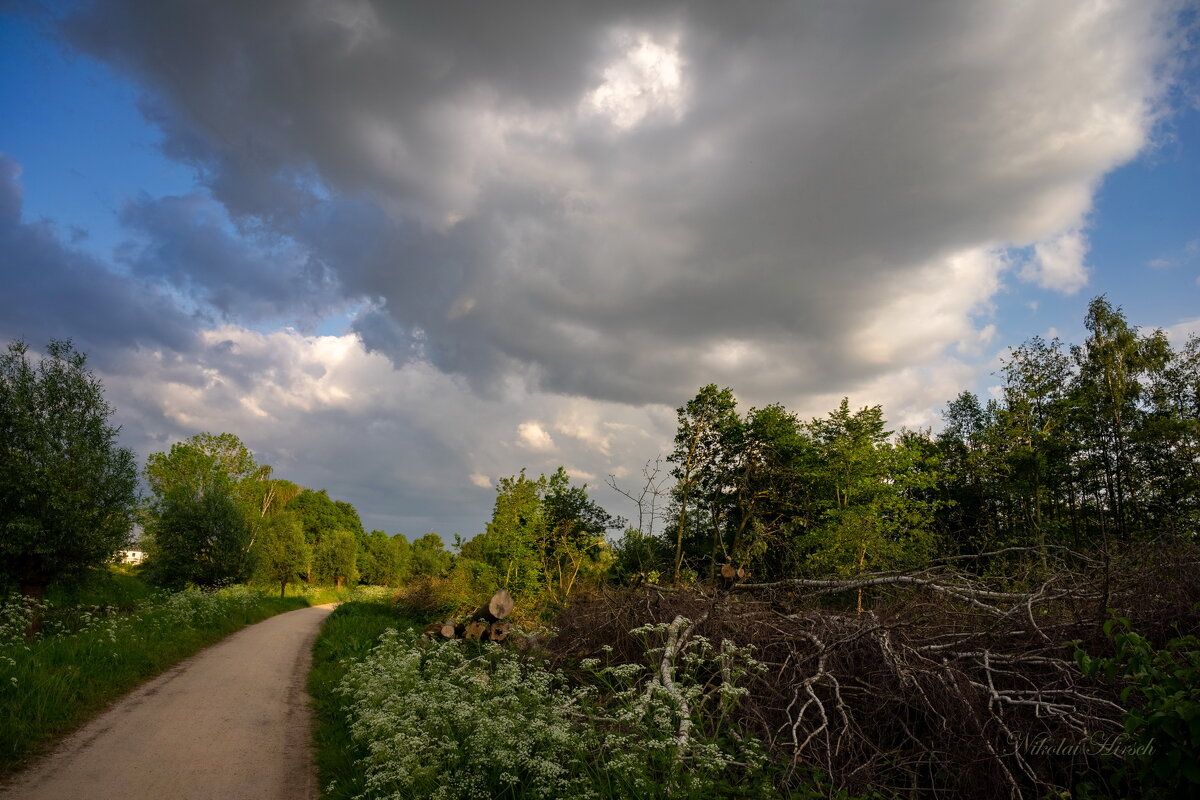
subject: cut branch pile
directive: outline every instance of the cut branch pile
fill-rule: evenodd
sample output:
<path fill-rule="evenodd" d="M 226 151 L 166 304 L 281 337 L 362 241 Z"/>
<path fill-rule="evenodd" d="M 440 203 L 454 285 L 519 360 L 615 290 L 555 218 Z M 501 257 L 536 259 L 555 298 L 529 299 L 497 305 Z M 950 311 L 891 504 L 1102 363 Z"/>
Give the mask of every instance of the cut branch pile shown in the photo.
<path fill-rule="evenodd" d="M 767 665 L 739 702 L 740 725 L 762 739 L 786 769 L 785 781 L 795 789 L 810 781 L 815 768 L 828 777 L 831 791 L 896 793 L 911 797 L 1036 798 L 1069 788 L 1083 774 L 1103 786 L 1097 754 L 1123 730 L 1119 688 L 1084 678 L 1073 661 L 1073 639 L 1094 655 L 1109 647 L 1099 629 L 1112 610 L 1160 645 L 1169 637 L 1198 630 L 1200 563 L 1195 552 L 1150 548 L 1108 564 L 1063 550 L 1037 581 L 1008 579 L 1006 586 L 964 572 L 956 559 L 918 571 L 867 574 L 848 579 L 803 579 L 711 589 L 661 591 L 652 586 L 598 595 L 576 603 L 555 622 L 560 634 L 548 645 L 563 661 L 590 656 L 625 662 L 641 662 L 641 643 L 627 632 L 649 622 L 668 623 L 680 617 L 696 621 L 694 634 L 754 647 L 755 657 Z M 861 590 L 871 591 L 874 609 L 860 614 L 831 608 L 830 603 Z"/>
<path fill-rule="evenodd" d="M 436 636 L 447 639 L 466 639 L 497 642 L 503 642 L 511 635 L 512 624 L 506 620 L 513 610 L 515 605 L 513 597 L 507 590 L 501 589 L 494 593 L 488 602 L 458 621 L 450 620 L 432 623 L 426 626 L 423 632 L 428 636 Z"/>

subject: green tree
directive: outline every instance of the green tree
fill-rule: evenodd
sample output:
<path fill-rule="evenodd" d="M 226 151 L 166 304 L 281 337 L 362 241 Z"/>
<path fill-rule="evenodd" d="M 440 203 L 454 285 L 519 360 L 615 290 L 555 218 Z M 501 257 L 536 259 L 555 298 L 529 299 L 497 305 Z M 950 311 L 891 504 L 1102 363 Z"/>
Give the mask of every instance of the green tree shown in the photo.
<path fill-rule="evenodd" d="M 152 492 L 158 497 L 163 497 L 175 490 L 183 489 L 198 498 L 218 484 L 232 492 L 238 500 L 249 501 L 252 490 L 248 484 L 258 477 L 261 469 L 255 461 L 253 455 L 235 434 L 198 433 L 184 441 L 175 443 L 167 453 L 154 453 L 148 457 L 144 474 Z"/>
<path fill-rule="evenodd" d="M 41 598 L 49 581 L 102 564 L 128 540 L 137 508 L 137 471 L 131 451 L 116 446 L 118 429 L 108 423 L 114 409 L 104 400 L 102 383 L 87 368 L 85 355 L 75 351 L 69 341 L 50 341 L 45 357 L 34 363 L 24 342 L 16 341 L 0 357 L 0 575 L 29 597 Z"/>
<path fill-rule="evenodd" d="M 564 468 L 560 466 L 545 482 L 545 493 L 542 499 L 544 525 L 544 537 L 540 544 L 543 577 L 546 590 L 554 600 L 564 601 L 571 595 L 581 577 L 594 580 L 607 564 L 605 556 L 609 554 L 605 538 L 607 530 L 624 527 L 624 519 L 612 516 L 589 497 L 586 484 L 573 487 Z"/>
<path fill-rule="evenodd" d="M 408 543 L 402 536 L 390 537 L 383 531 L 374 529 L 364 540 L 364 547 L 359 551 L 358 566 L 361 581 L 367 584 L 376 585 L 396 586 L 403 582 L 408 565 Z"/>
<path fill-rule="evenodd" d="M 613 548 L 615 558 L 613 566 L 613 577 L 619 582 L 627 584 L 639 580 L 657 582 L 663 572 L 671 566 L 671 554 L 659 538 L 647 534 L 636 528 L 628 528 Z"/>
<path fill-rule="evenodd" d="M 1048 342 L 1035 336 L 1018 348 L 1012 350 L 1002 369 L 1004 404 L 996 420 L 1001 430 L 1005 449 L 1007 487 L 1013 501 L 1013 517 L 1008 523 L 1022 542 L 1032 533 L 1033 543 L 1038 545 L 1043 573 L 1046 567 L 1045 546 L 1062 538 L 1061 528 L 1068 523 L 1071 515 L 1066 507 L 1067 487 L 1072 479 L 1074 441 L 1071 435 L 1071 374 L 1070 361 L 1057 338 Z"/>
<path fill-rule="evenodd" d="M 452 556 L 446 549 L 443 541 L 438 534 L 430 532 L 412 542 L 410 546 L 410 568 L 412 577 L 424 576 L 433 577 L 441 577 L 449 570 L 452 562 Z"/>
<path fill-rule="evenodd" d="M 492 520 L 488 523 L 486 532 L 480 536 L 485 559 L 497 568 L 502 585 L 515 593 L 533 597 L 541 591 L 543 580 L 542 551 L 548 535 L 548 524 L 542 502 L 542 497 L 546 490 L 547 480 L 544 475 L 535 480 L 528 478 L 523 469 L 518 476 L 502 478 L 498 482 Z"/>
<path fill-rule="evenodd" d="M 146 510 L 146 531 L 153 543 L 149 574 L 163 585 L 212 585 L 222 581 L 243 579 L 251 562 L 250 554 L 265 510 L 271 505 L 258 496 L 270 479 L 270 467 L 259 467 L 250 451 L 234 433 L 199 433 L 147 458 L 144 474 L 154 496 Z M 198 520 L 195 516 L 210 511 L 216 515 L 210 520 Z M 241 523 L 235 523 L 227 510 L 233 509 L 241 515 Z M 190 558 L 196 562 L 189 567 L 184 563 Z M 233 547 L 241 547 L 241 553 L 231 552 Z"/>
<path fill-rule="evenodd" d="M 1178 537 L 1200 529 L 1200 337 L 1192 335 L 1181 350 L 1172 353 L 1168 346 L 1166 355 L 1150 372 L 1147 393 L 1148 412 L 1143 428 L 1134 441 L 1137 459 L 1146 466 L 1145 502 L 1155 529 Z"/>
<path fill-rule="evenodd" d="M 315 546 L 313 559 L 315 571 L 319 580 L 332 582 L 340 589 L 358 579 L 357 562 L 357 544 L 354 534 L 347 530 L 338 530 L 324 537 Z"/>
<path fill-rule="evenodd" d="M 287 584 L 309 571 L 312 557 L 312 551 L 305 539 L 303 529 L 295 515 L 284 511 L 267 517 L 261 527 L 254 546 L 256 573 L 261 579 L 277 583 L 281 586 L 281 598 L 285 593 Z"/>
<path fill-rule="evenodd" d="M 919 451 L 912 447 L 891 444 L 880 406 L 867 407 L 851 414 L 847 398 L 825 419 L 814 419 L 810 425 L 818 455 L 811 478 L 818 485 L 823 511 L 816 528 L 799 539 L 812 565 L 820 570 L 850 574 L 870 569 L 888 569 L 915 564 L 932 554 L 933 542 L 929 505 L 912 491 L 927 488 L 933 479 L 929 471 L 916 469 Z M 862 595 L 859 591 L 858 610 L 862 610 Z"/>
<path fill-rule="evenodd" d="M 402 585 L 408 581 L 412 573 L 411 552 L 411 546 L 404 535 L 397 533 L 390 538 L 389 543 L 393 553 L 392 558 L 396 569 L 395 576 L 395 583 L 390 585 Z"/>
<path fill-rule="evenodd" d="M 249 576 L 251 536 L 250 529 L 244 510 L 225 485 L 216 484 L 207 488 L 197 497 L 186 487 L 176 487 L 157 503 L 157 513 L 151 520 L 147 533 L 153 538 L 155 556 L 146 569 L 152 581 L 165 587 L 180 588 L 189 584 L 204 587 L 211 587 L 244 580 Z"/>
<path fill-rule="evenodd" d="M 1166 359 L 1161 342 L 1141 337 L 1136 327 L 1129 325 L 1120 308 L 1114 308 L 1103 295 L 1090 302 L 1085 324 L 1090 334 L 1084 345 L 1072 349 L 1079 370 L 1074 395 L 1078 426 L 1088 471 L 1100 478 L 1090 492 L 1104 517 L 1103 531 L 1116 533 L 1120 538 L 1128 538 L 1134 527 L 1143 522 L 1141 497 L 1142 477 L 1133 443 L 1143 422 L 1143 380 Z"/>
<path fill-rule="evenodd" d="M 316 552 L 320 549 L 324 541 L 338 531 L 349 531 L 355 540 L 357 550 L 361 552 L 366 548 L 366 535 L 357 512 L 351 504 L 343 501 L 334 501 L 324 489 L 317 491 L 304 489 L 287 504 L 287 509 L 297 515 L 304 530 L 306 539 Z"/>
<path fill-rule="evenodd" d="M 673 580 L 679 582 L 682 572 L 690 528 L 696 540 L 710 539 L 712 561 L 719 547 L 721 493 L 727 486 L 721 479 L 728 474 L 726 461 L 740 432 L 741 422 L 736 411 L 736 401 L 729 389 L 718 389 L 714 383 L 702 388 L 693 399 L 677 410 L 678 424 L 674 449 L 667 460 L 677 465 L 672 472 L 677 481 L 673 493 L 676 504 Z M 700 529 L 706 529 L 711 536 L 704 536 Z"/>

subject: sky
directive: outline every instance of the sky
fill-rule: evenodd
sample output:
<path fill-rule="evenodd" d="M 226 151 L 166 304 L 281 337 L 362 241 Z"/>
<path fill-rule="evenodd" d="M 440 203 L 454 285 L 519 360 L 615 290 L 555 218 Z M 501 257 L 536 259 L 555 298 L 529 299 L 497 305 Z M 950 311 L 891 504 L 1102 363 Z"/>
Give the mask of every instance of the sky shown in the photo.
<path fill-rule="evenodd" d="M 144 458 L 200 431 L 236 433 L 275 474 L 355 504 L 369 530 L 469 537 L 485 529 L 499 477 L 565 468 L 614 514 L 636 515 L 605 481 L 637 491 L 645 462 L 670 451 L 676 410 L 708 382 L 733 389 L 743 410 L 779 401 L 805 418 L 826 415 L 845 395 L 854 407 L 881 404 L 891 427 L 938 427 L 942 407 L 964 389 L 987 394 L 1007 349 L 1035 335 L 1081 342 L 1087 302 L 1103 293 L 1139 327 L 1165 329 L 1179 345 L 1200 327 L 1200 24 L 1194 4 L 1153 0 L 997 2 L 586 2 L 432 3 L 349 0 L 0 2 L 0 343 L 71 338 L 103 381 L 122 443 Z"/>

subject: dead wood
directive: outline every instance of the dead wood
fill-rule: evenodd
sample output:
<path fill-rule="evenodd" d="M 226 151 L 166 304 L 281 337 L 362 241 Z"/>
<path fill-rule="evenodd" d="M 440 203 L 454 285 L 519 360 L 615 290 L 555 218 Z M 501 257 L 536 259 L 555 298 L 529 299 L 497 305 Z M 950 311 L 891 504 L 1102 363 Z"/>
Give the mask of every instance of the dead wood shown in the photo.
<path fill-rule="evenodd" d="M 469 619 L 490 622 L 494 622 L 502 620 L 509 616 L 514 608 L 515 602 L 511 594 L 506 589 L 500 589 L 492 595 L 488 602 L 470 614 Z"/>
<path fill-rule="evenodd" d="M 1073 660 L 1073 639 L 1093 653 L 1104 653 L 1109 641 L 1099 636 L 1099 598 L 1159 647 L 1170 637 L 1200 629 L 1200 558 L 1194 546 L 1145 544 L 1106 565 L 1069 551 L 1049 554 L 1050 571 L 986 580 L 963 569 L 970 559 L 955 559 L 915 571 L 733 585 L 730 592 L 666 591 L 647 585 L 628 590 L 607 590 L 576 601 L 554 621 L 560 633 L 545 644 L 564 665 L 589 655 L 614 663 L 643 663 L 644 644 L 628 632 L 651 622 L 668 626 L 665 660 L 690 635 L 751 647 L 766 669 L 751 680 L 735 711 L 738 725 L 764 740 L 777 763 L 788 765 L 783 781 L 793 790 L 809 784 L 813 767 L 828 776 L 831 792 L 901 794 L 906 797 L 1038 798 L 1069 791 L 1080 778 L 1104 783 L 1096 748 L 1075 747 L 1090 737 L 1120 735 L 1124 711 L 1117 688 L 1082 676 Z M 678 730 L 679 738 L 715 733 L 699 718 Z M 867 610 L 854 614 L 854 593 L 867 591 Z"/>

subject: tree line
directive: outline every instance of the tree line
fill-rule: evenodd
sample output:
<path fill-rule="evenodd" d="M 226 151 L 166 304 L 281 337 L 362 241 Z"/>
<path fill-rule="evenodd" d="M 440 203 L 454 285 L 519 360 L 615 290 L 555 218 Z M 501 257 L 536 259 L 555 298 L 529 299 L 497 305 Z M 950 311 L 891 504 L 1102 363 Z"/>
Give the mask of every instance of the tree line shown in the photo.
<path fill-rule="evenodd" d="M 353 505 L 278 477 L 232 433 L 199 433 L 147 458 L 142 474 L 151 493 L 145 499 L 139 494 L 137 462 L 131 450 L 117 446 L 118 429 L 110 423 L 114 410 L 104 397 L 102 384 L 70 341 L 51 341 L 42 357 L 33 357 L 24 341 L 12 342 L 0 356 L 0 588 L 40 599 L 51 582 L 71 582 L 111 560 L 117 550 L 127 547 L 136 524 L 142 525 L 141 546 L 149 553 L 144 575 L 158 585 L 174 588 L 250 581 L 278 585 L 282 594 L 293 581 L 332 583 L 340 587 L 355 582 L 397 586 L 414 574 L 440 574 L 449 558 L 441 538 L 431 533 L 410 544 L 403 536 L 365 530 Z"/>
<path fill-rule="evenodd" d="M 1037 551 L 1056 546 L 1094 552 L 1142 538 L 1195 535 L 1200 517 L 1200 339 L 1194 336 L 1176 350 L 1161 330 L 1144 332 L 1129 324 L 1122 311 L 1100 296 L 1087 307 L 1087 340 L 1078 346 L 1036 337 L 1009 351 L 1001 369 L 999 395 L 985 399 L 965 390 L 945 407 L 943 430 L 888 430 L 880 405 L 853 410 L 846 399 L 825 417 L 804 421 L 778 403 L 739 414 L 733 392 L 709 384 L 679 410 L 674 447 L 668 457 L 674 486 L 659 489 L 657 467 L 647 472 L 648 488 L 632 498 L 641 506 L 658 500 L 657 533 L 627 529 L 618 547 L 618 568 L 629 574 L 663 573 L 678 581 L 694 575 L 712 577 L 724 563 L 747 567 L 762 578 L 908 568 L 938 557 L 1028 547 Z"/>
<path fill-rule="evenodd" d="M 985 398 L 964 391 L 945 408 L 943 430 L 889 430 L 881 405 L 852 409 L 847 399 L 826 416 L 805 421 L 779 403 L 740 412 L 733 392 L 710 383 L 680 408 L 672 452 L 648 466 L 639 493 L 610 484 L 636 504 L 638 520 L 632 527 L 603 509 L 560 468 L 550 476 L 519 474 L 499 480 L 492 516 L 484 532 L 450 550 L 434 532 L 413 541 L 364 528 L 354 506 L 278 477 L 233 434 L 200 433 L 148 458 L 143 474 L 152 496 L 140 501 L 133 453 L 118 447 L 101 385 L 69 342 L 53 342 L 36 364 L 21 341 L 0 357 L 0 580 L 36 597 L 48 582 L 100 563 L 125 544 L 134 521 L 141 520 L 150 557 L 147 575 L 165 586 L 208 585 L 251 579 L 286 587 L 292 581 L 399 585 L 415 577 L 447 578 L 483 591 L 505 586 L 518 595 L 562 603 L 584 586 L 607 581 L 713 579 L 724 566 L 744 569 L 763 579 L 909 568 L 936 558 L 1025 547 L 1044 554 L 1050 546 L 1095 551 L 1158 535 L 1195 536 L 1200 516 L 1200 338 L 1175 350 L 1161 330 L 1142 332 L 1103 296 L 1091 301 L 1085 321 L 1088 336 L 1080 346 L 1036 337 L 1008 351 L 997 396 Z M 611 547 L 606 534 L 625 530 Z"/>

